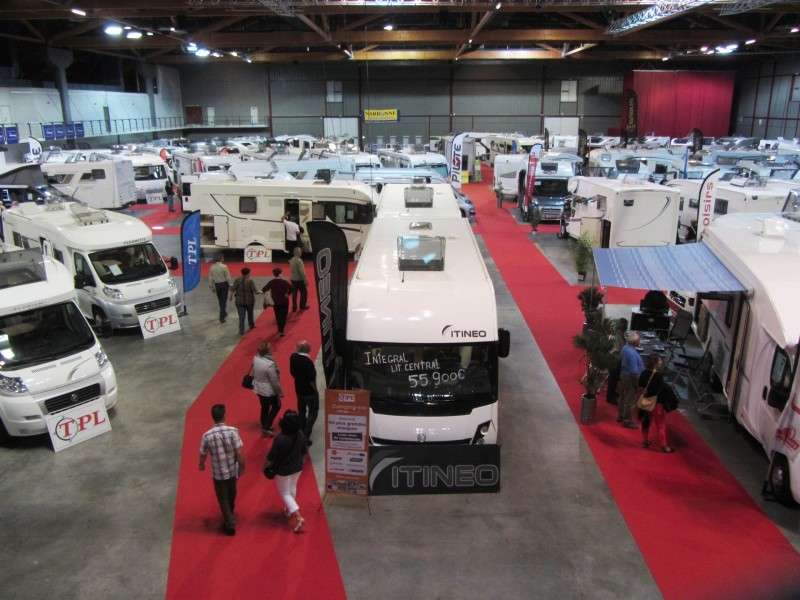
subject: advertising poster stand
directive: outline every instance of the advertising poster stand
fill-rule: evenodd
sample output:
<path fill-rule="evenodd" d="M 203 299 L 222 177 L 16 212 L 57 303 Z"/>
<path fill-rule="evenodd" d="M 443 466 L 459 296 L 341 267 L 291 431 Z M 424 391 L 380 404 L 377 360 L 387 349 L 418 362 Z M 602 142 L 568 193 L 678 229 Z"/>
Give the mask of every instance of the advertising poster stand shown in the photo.
<path fill-rule="evenodd" d="M 365 499 L 369 510 L 368 482 L 369 472 L 369 415 L 370 393 L 365 390 L 349 390 L 327 389 L 325 395 L 325 489 L 323 504 L 332 496 L 344 496 Z"/>

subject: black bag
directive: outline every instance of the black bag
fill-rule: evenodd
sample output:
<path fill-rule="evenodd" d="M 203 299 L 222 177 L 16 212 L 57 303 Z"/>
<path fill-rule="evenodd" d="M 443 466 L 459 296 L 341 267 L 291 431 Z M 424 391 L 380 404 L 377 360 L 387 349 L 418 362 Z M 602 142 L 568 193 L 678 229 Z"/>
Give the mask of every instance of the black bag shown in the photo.
<path fill-rule="evenodd" d="M 263 472 L 265 477 L 268 479 L 272 479 L 277 475 L 276 470 L 274 465 L 270 465 L 265 467 Z"/>
<path fill-rule="evenodd" d="M 253 372 L 252 368 L 242 379 L 242 387 L 246 389 L 254 389 L 254 379 Z"/>
<path fill-rule="evenodd" d="M 660 393 L 662 404 L 666 412 L 672 412 L 678 408 L 679 402 L 677 395 L 674 390 L 670 385 L 664 385 Z"/>

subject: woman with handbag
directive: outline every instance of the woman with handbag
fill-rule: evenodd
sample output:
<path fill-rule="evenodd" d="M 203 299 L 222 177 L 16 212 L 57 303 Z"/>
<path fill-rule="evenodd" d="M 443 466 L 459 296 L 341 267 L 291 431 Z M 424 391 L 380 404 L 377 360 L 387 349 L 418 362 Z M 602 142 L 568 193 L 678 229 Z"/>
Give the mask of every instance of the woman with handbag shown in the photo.
<path fill-rule="evenodd" d="M 261 407 L 260 418 L 263 438 L 274 435 L 272 424 L 281 407 L 281 398 L 283 394 L 278 366 L 271 355 L 271 348 L 269 342 L 261 341 L 256 354 L 253 359 L 252 368 L 252 382 L 253 388 L 259 399 Z"/>
<path fill-rule="evenodd" d="M 274 278 L 267 283 L 262 289 L 265 294 L 265 299 L 268 295 L 271 299 L 273 308 L 280 337 L 285 335 L 284 331 L 289 310 L 289 296 L 291 292 L 291 284 L 281 276 L 282 270 L 277 267 L 272 270 Z M 265 301 L 265 309 L 267 305 Z"/>
<path fill-rule="evenodd" d="M 651 445 L 650 438 L 650 430 L 651 422 L 655 430 L 656 442 L 664 453 L 671 453 L 675 451 L 668 444 L 667 439 L 666 422 L 667 404 L 671 404 L 671 399 L 673 395 L 671 388 L 665 384 L 661 370 L 663 363 L 661 357 L 656 354 L 651 354 L 646 358 L 645 367 L 639 378 L 639 387 L 644 389 L 637 403 L 641 425 L 641 430 L 643 438 L 643 447 L 647 448 Z"/>
<path fill-rule="evenodd" d="M 281 430 L 274 440 L 265 462 L 264 473 L 267 478 L 274 479 L 279 494 L 285 506 L 284 513 L 286 517 L 290 519 L 290 525 L 295 533 L 299 533 L 303 528 L 304 520 L 300 513 L 300 508 L 296 498 L 298 480 L 302 471 L 304 455 L 306 451 L 305 437 L 301 429 L 301 421 L 298 413 L 289 409 L 281 419 L 279 425 Z"/>

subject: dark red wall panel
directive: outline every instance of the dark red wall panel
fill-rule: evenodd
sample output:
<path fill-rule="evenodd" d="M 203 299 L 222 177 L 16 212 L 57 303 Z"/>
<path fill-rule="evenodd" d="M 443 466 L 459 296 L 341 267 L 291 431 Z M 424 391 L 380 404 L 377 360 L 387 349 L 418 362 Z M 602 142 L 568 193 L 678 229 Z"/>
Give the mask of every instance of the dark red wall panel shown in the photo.
<path fill-rule="evenodd" d="M 631 84 L 638 97 L 638 135 L 652 134 L 657 135 L 682 136 L 687 134 L 694 128 L 699 128 L 706 136 L 723 136 L 728 134 L 732 104 L 735 73 L 731 71 L 632 71 Z"/>

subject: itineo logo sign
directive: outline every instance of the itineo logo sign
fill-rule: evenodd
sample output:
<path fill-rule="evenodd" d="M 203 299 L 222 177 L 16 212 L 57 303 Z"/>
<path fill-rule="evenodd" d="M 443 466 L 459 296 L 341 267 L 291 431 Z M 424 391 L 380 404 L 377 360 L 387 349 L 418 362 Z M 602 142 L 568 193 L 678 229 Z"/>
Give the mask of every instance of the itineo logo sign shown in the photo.
<path fill-rule="evenodd" d="M 144 339 L 156 337 L 166 333 L 177 331 L 181 329 L 177 312 L 174 306 L 147 313 L 139 316 L 139 321 Z"/>
<path fill-rule="evenodd" d="M 97 399 L 54 414 L 45 415 L 45 419 L 54 451 L 59 452 L 111 430 L 110 422 L 103 399 Z"/>
<path fill-rule="evenodd" d="M 272 262 L 272 251 L 261 245 L 255 244 L 246 247 L 244 251 L 244 263 L 267 263 Z"/>

